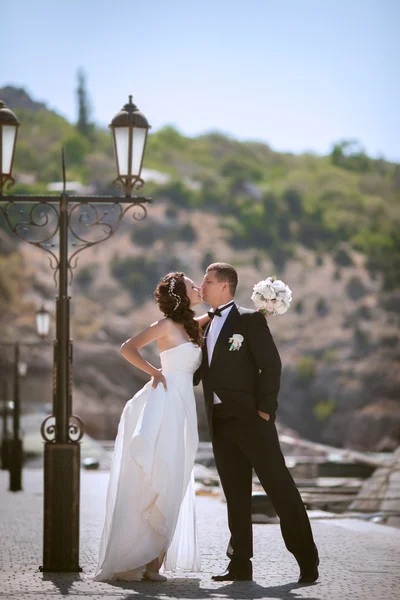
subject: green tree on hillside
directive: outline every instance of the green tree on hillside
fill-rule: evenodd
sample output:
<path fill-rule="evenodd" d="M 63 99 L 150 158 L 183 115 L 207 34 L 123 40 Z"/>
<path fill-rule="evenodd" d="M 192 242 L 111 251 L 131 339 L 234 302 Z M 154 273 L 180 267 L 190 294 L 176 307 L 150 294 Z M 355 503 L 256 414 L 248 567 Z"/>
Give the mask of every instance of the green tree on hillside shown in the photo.
<path fill-rule="evenodd" d="M 63 146 L 64 146 L 67 164 L 67 166 L 81 166 L 83 163 L 90 148 L 88 140 L 80 133 L 75 133 L 70 137 L 65 140 Z"/>
<path fill-rule="evenodd" d="M 186 187 L 183 182 L 179 180 L 175 180 L 168 183 L 159 187 L 157 191 L 157 196 L 161 198 L 163 197 L 167 198 L 176 206 L 190 208 L 192 202 L 193 192 Z"/>
<path fill-rule="evenodd" d="M 90 135 L 92 128 L 90 121 L 90 106 L 88 98 L 87 85 L 86 76 L 83 69 L 79 69 L 77 75 L 78 85 L 77 89 L 78 109 L 78 115 L 77 128 L 82 135 L 88 137 Z"/>
<path fill-rule="evenodd" d="M 335 165 L 349 170 L 365 172 L 369 170 L 371 165 L 371 160 L 367 155 L 357 140 L 343 140 L 341 143 L 335 144 L 331 154 L 332 163 Z"/>
<path fill-rule="evenodd" d="M 261 169 L 253 164 L 234 157 L 230 157 L 222 162 L 220 169 L 221 175 L 231 178 L 233 182 L 254 181 L 261 181 L 263 175 Z"/>
<path fill-rule="evenodd" d="M 301 217 L 303 210 L 301 193 L 298 190 L 293 188 L 288 188 L 283 194 L 283 199 L 286 203 L 291 214 L 293 218 L 298 219 Z"/>

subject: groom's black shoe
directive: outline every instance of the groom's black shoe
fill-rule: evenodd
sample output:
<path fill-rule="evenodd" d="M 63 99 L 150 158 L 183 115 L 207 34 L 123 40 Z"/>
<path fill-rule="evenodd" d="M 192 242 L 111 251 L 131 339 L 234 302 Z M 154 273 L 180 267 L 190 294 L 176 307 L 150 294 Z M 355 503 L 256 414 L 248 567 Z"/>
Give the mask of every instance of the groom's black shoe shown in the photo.
<path fill-rule="evenodd" d="M 297 560 L 300 567 L 300 575 L 298 581 L 299 584 L 314 583 L 318 579 L 319 575 L 318 568 L 319 564 L 319 560 L 318 551 L 316 550 L 314 555 L 310 558 L 303 560 L 296 557 Z"/>
<path fill-rule="evenodd" d="M 252 564 L 250 560 L 246 560 L 242 561 L 231 561 L 226 571 L 219 575 L 212 576 L 212 580 L 217 581 L 252 581 Z"/>

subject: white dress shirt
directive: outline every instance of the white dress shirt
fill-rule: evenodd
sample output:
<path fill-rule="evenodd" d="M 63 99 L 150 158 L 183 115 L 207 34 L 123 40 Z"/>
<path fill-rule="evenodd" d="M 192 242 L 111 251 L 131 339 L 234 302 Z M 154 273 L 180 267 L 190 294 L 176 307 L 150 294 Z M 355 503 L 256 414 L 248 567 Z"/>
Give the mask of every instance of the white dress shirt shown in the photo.
<path fill-rule="evenodd" d="M 212 358 L 213 353 L 217 340 L 228 315 L 234 305 L 222 312 L 222 316 L 215 316 L 211 322 L 207 335 L 207 350 L 209 365 L 210 365 Z M 218 396 L 214 392 L 214 404 L 222 403 Z M 231 302 L 231 301 L 217 307 L 221 310 L 225 306 Z"/>

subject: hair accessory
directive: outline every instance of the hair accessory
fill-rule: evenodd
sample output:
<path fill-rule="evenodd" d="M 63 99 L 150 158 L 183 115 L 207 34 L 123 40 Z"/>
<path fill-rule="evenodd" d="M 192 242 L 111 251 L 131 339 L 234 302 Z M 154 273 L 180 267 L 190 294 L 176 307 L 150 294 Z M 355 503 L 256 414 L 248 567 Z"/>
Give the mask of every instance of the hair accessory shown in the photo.
<path fill-rule="evenodd" d="M 181 297 L 173 291 L 177 282 L 177 280 L 175 279 L 171 279 L 169 285 L 169 295 L 173 297 L 175 300 L 175 305 L 174 310 L 176 310 L 180 304 L 181 302 Z"/>

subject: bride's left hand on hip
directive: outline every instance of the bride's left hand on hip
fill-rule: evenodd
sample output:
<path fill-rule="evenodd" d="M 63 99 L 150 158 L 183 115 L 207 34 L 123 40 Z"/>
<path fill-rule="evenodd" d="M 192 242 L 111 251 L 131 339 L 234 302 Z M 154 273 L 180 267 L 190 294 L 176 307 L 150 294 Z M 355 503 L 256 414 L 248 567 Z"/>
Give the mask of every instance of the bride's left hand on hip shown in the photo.
<path fill-rule="evenodd" d="M 153 376 L 153 380 L 152 387 L 155 388 L 157 387 L 159 383 L 163 383 L 162 384 L 164 388 L 166 392 L 167 390 L 167 385 L 165 376 L 162 374 L 162 370 L 160 369 L 158 369 L 158 374 Z"/>

